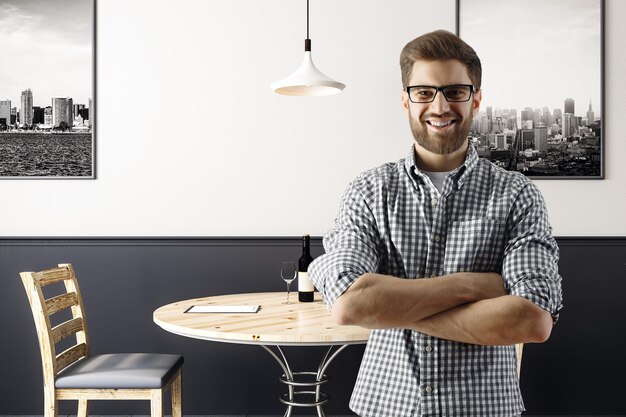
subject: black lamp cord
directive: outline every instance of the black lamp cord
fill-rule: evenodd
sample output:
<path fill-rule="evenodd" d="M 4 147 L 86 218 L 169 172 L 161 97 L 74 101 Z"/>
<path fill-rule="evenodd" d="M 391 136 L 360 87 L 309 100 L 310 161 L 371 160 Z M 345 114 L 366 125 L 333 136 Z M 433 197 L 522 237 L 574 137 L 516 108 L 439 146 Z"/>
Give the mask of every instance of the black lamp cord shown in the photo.
<path fill-rule="evenodd" d="M 311 51 L 311 41 L 309 38 L 309 0 L 307 0 L 307 37 L 305 40 L 305 52 L 307 51 Z"/>

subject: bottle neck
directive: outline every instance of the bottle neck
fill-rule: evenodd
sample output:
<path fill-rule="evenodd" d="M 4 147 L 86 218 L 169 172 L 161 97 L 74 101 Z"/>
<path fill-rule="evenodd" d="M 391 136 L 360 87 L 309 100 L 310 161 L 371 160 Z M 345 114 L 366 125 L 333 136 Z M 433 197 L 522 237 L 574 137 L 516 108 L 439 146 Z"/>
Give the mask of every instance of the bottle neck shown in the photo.
<path fill-rule="evenodd" d="M 310 254 L 310 238 L 307 234 L 307 236 L 303 236 L 302 241 L 302 249 L 303 253 L 308 254 Z"/>

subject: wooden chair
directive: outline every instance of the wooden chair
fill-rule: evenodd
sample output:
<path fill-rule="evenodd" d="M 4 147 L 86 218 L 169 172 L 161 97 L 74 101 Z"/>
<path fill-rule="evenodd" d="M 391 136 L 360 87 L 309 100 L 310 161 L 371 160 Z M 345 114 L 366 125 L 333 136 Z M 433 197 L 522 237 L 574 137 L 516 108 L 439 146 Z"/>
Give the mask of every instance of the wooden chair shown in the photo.
<path fill-rule="evenodd" d="M 78 417 L 86 417 L 88 413 L 88 400 L 150 400 L 152 417 L 163 417 L 163 395 L 166 388 L 171 388 L 172 417 L 182 417 L 182 370 L 183 356 L 177 355 L 138 353 L 89 356 L 89 344 L 84 307 L 74 271 L 70 264 L 59 264 L 58 268 L 35 272 L 24 272 L 20 273 L 30 304 L 37 330 L 42 361 L 44 390 L 44 417 L 57 417 L 59 400 L 78 400 Z M 62 281 L 65 287 L 63 293 L 45 300 L 42 287 Z M 51 325 L 51 316 L 62 311 L 67 316 L 71 315 L 71 319 L 56 325 Z M 61 352 L 57 352 L 57 344 L 65 340 L 64 344 L 74 344 Z M 75 335 L 75 342 L 67 337 Z"/>

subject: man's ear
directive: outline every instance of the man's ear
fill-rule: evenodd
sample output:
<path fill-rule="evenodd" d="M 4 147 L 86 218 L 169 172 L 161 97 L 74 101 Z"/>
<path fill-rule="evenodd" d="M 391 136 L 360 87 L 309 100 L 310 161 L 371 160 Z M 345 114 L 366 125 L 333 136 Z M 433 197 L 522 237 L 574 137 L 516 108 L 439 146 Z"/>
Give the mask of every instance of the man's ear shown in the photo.
<path fill-rule="evenodd" d="M 480 104 L 482 99 L 482 89 L 480 89 L 475 92 L 474 91 L 472 102 L 473 100 L 473 106 L 472 113 L 473 111 L 473 116 L 476 116 L 478 113 L 480 108 Z"/>
<path fill-rule="evenodd" d="M 402 105 L 406 113 L 408 114 L 409 110 L 410 103 L 408 94 L 405 90 L 404 92 L 403 90 L 401 98 L 402 101 Z"/>

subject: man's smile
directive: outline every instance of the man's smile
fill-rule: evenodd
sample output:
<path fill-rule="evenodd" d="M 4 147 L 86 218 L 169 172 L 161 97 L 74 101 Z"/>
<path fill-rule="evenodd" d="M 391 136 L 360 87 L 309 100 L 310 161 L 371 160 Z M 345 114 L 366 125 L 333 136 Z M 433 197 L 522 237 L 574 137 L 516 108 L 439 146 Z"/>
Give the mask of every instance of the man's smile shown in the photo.
<path fill-rule="evenodd" d="M 449 130 L 446 128 L 448 128 L 456 123 L 456 119 L 451 119 L 449 120 L 426 120 L 426 124 L 432 129 L 436 131 L 442 131 Z"/>

